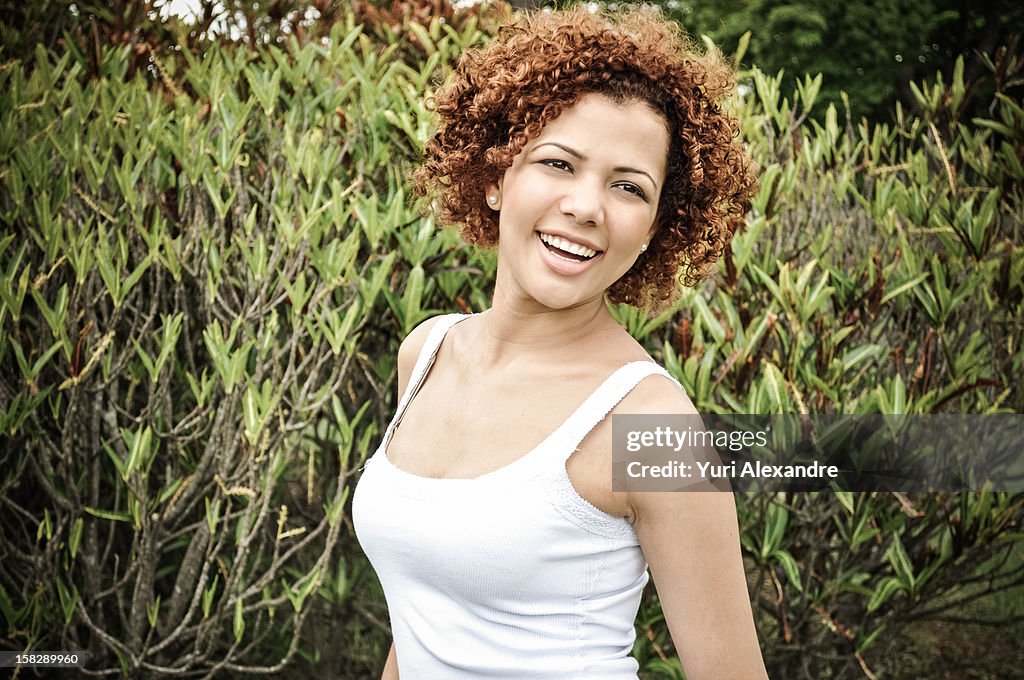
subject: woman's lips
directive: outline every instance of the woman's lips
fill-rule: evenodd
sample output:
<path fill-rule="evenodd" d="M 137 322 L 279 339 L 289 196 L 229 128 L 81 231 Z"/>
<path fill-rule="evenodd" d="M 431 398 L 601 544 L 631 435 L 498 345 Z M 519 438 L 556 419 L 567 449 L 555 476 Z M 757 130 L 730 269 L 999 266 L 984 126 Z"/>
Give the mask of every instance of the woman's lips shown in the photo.
<path fill-rule="evenodd" d="M 577 275 L 590 268 L 593 263 L 599 259 L 603 253 L 579 244 L 575 244 L 561 237 L 554 237 L 556 243 L 561 242 L 584 252 L 591 252 L 596 253 L 587 259 L 578 259 L 584 256 L 567 251 L 562 251 L 566 254 L 559 254 L 557 247 L 552 246 L 544 240 L 553 240 L 550 235 L 537 232 L 537 245 L 541 252 L 541 256 L 547 267 L 559 275 Z"/>
<path fill-rule="evenodd" d="M 538 232 L 542 241 L 552 248 L 567 254 L 577 256 L 576 258 L 569 258 L 584 260 L 589 259 L 597 255 L 600 251 L 585 244 L 564 237 L 543 232 Z"/>

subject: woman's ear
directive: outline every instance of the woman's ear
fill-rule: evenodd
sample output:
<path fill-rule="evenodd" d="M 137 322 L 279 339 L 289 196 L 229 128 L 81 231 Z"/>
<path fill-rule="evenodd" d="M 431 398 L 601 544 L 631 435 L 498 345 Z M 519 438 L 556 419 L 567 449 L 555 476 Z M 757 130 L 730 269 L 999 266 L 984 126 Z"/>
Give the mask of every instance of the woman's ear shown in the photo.
<path fill-rule="evenodd" d="M 642 252 L 647 250 L 651 241 L 658 230 L 658 222 L 656 221 L 649 230 L 647 234 Z"/>
<path fill-rule="evenodd" d="M 496 211 L 500 210 L 501 204 L 501 183 L 500 182 L 496 185 L 488 185 L 485 191 L 485 201 L 488 207 Z"/>

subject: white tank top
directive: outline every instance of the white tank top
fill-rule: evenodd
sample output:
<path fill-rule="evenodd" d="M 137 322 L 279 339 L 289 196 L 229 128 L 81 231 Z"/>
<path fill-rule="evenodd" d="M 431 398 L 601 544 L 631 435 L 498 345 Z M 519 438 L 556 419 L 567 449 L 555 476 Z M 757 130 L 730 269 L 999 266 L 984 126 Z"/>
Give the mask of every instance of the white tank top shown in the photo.
<path fill-rule="evenodd" d="M 389 610 L 400 675 L 404 680 L 446 680 L 488 678 L 563 680 L 636 680 L 638 664 L 630 655 L 635 638 L 634 623 L 643 589 L 648 580 L 647 566 L 630 523 L 600 511 L 578 495 L 567 476 L 565 463 L 581 441 L 639 381 L 651 374 L 670 375 L 649 360 L 630 363 L 615 371 L 568 419 L 533 450 L 504 467 L 473 479 L 430 479 L 401 471 L 384 455 L 395 428 L 432 365 L 446 332 L 465 316 L 451 315 L 438 319 L 424 345 L 404 394 L 375 454 L 366 463 L 353 498 L 353 519 L 357 537 L 381 581 Z"/>

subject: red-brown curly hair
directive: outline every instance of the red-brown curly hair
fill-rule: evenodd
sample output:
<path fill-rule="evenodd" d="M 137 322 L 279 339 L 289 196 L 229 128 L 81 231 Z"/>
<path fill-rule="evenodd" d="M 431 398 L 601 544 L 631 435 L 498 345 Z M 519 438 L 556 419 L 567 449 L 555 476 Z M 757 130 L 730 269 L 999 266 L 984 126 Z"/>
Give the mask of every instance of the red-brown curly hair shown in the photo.
<path fill-rule="evenodd" d="M 463 54 L 451 78 L 429 101 L 438 114 L 438 131 L 425 145 L 423 162 L 412 178 L 417 194 L 432 198 L 441 223 L 458 224 L 466 242 L 492 247 L 498 241 L 498 214 L 485 206 L 485 187 L 496 184 L 529 139 L 537 136 L 545 125 L 588 93 L 600 93 L 619 103 L 643 101 L 664 117 L 670 136 L 665 183 L 660 197 L 655 237 L 634 265 L 606 292 L 611 302 L 659 306 L 675 295 L 679 273 L 685 285 L 694 285 L 706 275 L 728 245 L 756 187 L 753 165 L 737 140 L 738 122 L 720 108 L 719 101 L 735 87 L 731 70 L 717 53 L 699 53 L 675 23 L 649 11 L 633 10 L 626 13 L 595 13 L 579 10 L 528 13 L 503 29 L 486 47 Z"/>

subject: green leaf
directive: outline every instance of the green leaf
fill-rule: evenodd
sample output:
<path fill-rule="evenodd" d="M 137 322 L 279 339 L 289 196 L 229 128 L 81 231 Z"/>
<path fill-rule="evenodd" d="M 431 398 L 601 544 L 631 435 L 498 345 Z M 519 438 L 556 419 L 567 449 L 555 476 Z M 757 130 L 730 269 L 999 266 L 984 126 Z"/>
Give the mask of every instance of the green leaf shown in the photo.
<path fill-rule="evenodd" d="M 430 37 L 425 28 L 414 20 L 408 22 L 408 30 L 413 33 L 423 48 L 425 54 L 429 56 L 436 52 L 437 48 L 434 42 Z"/>
<path fill-rule="evenodd" d="M 138 356 L 151 379 L 152 382 L 156 382 L 156 376 L 155 363 L 139 342 L 133 338 L 132 341 Z"/>
<path fill-rule="evenodd" d="M 35 380 L 40 373 L 56 352 L 60 350 L 63 345 L 60 341 L 53 345 L 34 362 L 26 378 L 31 381 Z M 16 353 L 20 353 L 20 348 L 16 342 L 14 344 Z"/>
<path fill-rule="evenodd" d="M 704 299 L 703 295 L 697 294 L 692 299 L 693 305 L 702 324 L 708 331 L 717 343 L 721 344 L 726 341 L 726 331 L 712 312 Z"/>
<path fill-rule="evenodd" d="M 787 300 L 775 279 L 762 269 L 755 264 L 751 264 L 750 267 L 760 281 L 768 290 L 773 298 L 781 304 L 784 308 L 788 308 Z"/>
<path fill-rule="evenodd" d="M 242 403 L 246 437 L 253 446 L 257 445 L 259 436 L 269 419 L 273 416 L 282 392 L 274 389 L 274 383 L 267 378 L 259 388 L 250 384 L 246 389 Z"/>
<path fill-rule="evenodd" d="M 120 512 L 116 512 L 94 508 L 87 506 L 83 506 L 83 509 L 90 514 L 97 517 L 114 521 L 132 522 L 132 518 L 128 513 Z"/>
<path fill-rule="evenodd" d="M 219 583 L 219 573 L 215 573 L 213 581 L 203 590 L 202 599 L 202 604 L 203 618 L 205 619 L 209 618 L 209 616 L 213 600 L 215 594 Z"/>
<path fill-rule="evenodd" d="M 204 497 L 205 513 L 209 530 L 211 535 L 215 533 L 216 527 L 219 520 L 219 512 L 221 502 L 219 498 L 215 500 L 211 503 L 209 497 Z"/>
<path fill-rule="evenodd" d="M 762 558 L 767 558 L 774 554 L 780 547 L 788 522 L 788 510 L 783 506 L 776 503 L 771 504 L 766 512 L 763 543 L 761 547 L 761 554 Z"/>
<path fill-rule="evenodd" d="M 73 347 L 67 335 L 66 318 L 68 299 L 68 289 L 67 284 L 63 284 L 58 290 L 52 307 L 48 304 L 44 296 L 33 286 L 30 290 L 35 301 L 54 337 L 60 340 L 69 363 L 72 359 L 73 353 Z"/>
<path fill-rule="evenodd" d="M 270 73 L 265 69 L 257 68 L 255 64 L 246 68 L 245 76 L 253 93 L 258 100 L 266 116 L 270 117 L 274 111 L 280 90 L 281 72 L 279 68 Z"/>
<path fill-rule="evenodd" d="M 158 594 L 155 599 L 147 605 L 146 610 L 148 620 L 151 628 L 156 628 L 161 601 L 161 596 Z"/>
<path fill-rule="evenodd" d="M 55 583 L 62 612 L 64 616 L 64 621 L 65 625 L 70 624 L 76 606 L 79 599 L 79 594 L 76 587 L 73 585 L 69 588 L 65 585 L 61 579 L 56 579 Z"/>
<path fill-rule="evenodd" d="M 899 579 L 892 577 L 885 577 L 879 584 L 868 603 L 867 608 L 868 613 L 876 611 L 879 608 L 895 593 L 903 589 L 903 587 Z"/>
<path fill-rule="evenodd" d="M 239 597 L 235 599 L 233 622 L 233 633 L 236 642 L 240 642 L 244 634 L 245 628 L 242 597 Z"/>
<path fill-rule="evenodd" d="M 121 433 L 126 445 L 129 450 L 129 455 L 122 472 L 122 477 L 126 482 L 135 470 L 147 469 L 155 454 L 158 444 L 153 443 L 152 429 L 147 425 L 139 432 L 135 432 L 122 428 Z"/>
<path fill-rule="evenodd" d="M 76 555 L 80 543 L 84 522 L 83 517 L 77 517 L 73 523 L 69 535 L 68 547 L 71 558 L 74 559 Z"/>
<path fill-rule="evenodd" d="M 841 504 L 851 515 L 854 514 L 855 510 L 853 494 L 848 491 L 840 491 L 838 490 L 834 492 L 837 499 Z"/>
<path fill-rule="evenodd" d="M 1012 128 L 1002 123 L 989 119 L 977 118 L 973 118 L 972 121 L 975 125 L 993 130 L 1003 136 L 1012 139 L 1016 136 Z"/>
<path fill-rule="evenodd" d="M 858 644 L 857 649 L 858 652 L 863 652 L 872 646 L 878 638 L 887 628 L 887 624 L 883 623 L 877 627 L 870 633 Z"/>
<path fill-rule="evenodd" d="M 928 278 L 928 273 L 922 273 L 913 277 L 899 285 L 889 290 L 881 299 L 881 303 L 883 304 L 897 297 L 908 290 L 912 289 L 920 283 Z"/>
<path fill-rule="evenodd" d="M 752 412 L 784 413 L 788 411 L 788 400 L 785 385 L 785 379 L 780 370 L 775 364 L 763 360 L 764 378 L 761 387 L 769 399 L 766 409 L 758 409 Z"/>
<path fill-rule="evenodd" d="M 287 596 L 296 612 L 301 611 L 304 603 L 310 593 L 319 585 L 320 579 L 320 567 L 316 566 L 310 573 L 305 576 L 301 586 L 297 587 L 289 586 L 282 578 L 281 582 Z"/>
<path fill-rule="evenodd" d="M 736 50 L 733 56 L 733 70 L 739 70 L 741 65 L 742 60 L 747 51 L 752 33 L 751 31 L 747 31 L 739 38 Z"/>
<path fill-rule="evenodd" d="M 16 272 L 25 249 L 24 243 L 9 265 L 6 272 L 0 272 L 0 302 L 10 313 L 16 323 L 20 318 L 25 296 L 28 290 L 30 274 L 30 267 L 27 265 L 22 268 L 20 277 Z M 0 323 L 4 315 L 0 314 Z"/>
<path fill-rule="evenodd" d="M 157 359 L 151 379 L 154 383 L 161 372 L 174 352 L 181 330 L 184 317 L 184 312 L 180 312 L 170 317 L 163 315 L 163 334 L 160 346 L 160 352 Z"/>
<path fill-rule="evenodd" d="M 778 550 L 773 553 L 773 557 L 780 563 L 788 579 L 798 590 L 802 590 L 802 583 L 800 577 L 798 565 L 792 555 L 788 552 L 784 550 Z"/>
<path fill-rule="evenodd" d="M 410 272 L 404 293 L 404 331 L 407 336 L 419 322 L 421 318 L 420 310 L 423 293 L 425 273 L 422 266 L 416 264 Z"/>
<path fill-rule="evenodd" d="M 398 253 L 394 251 L 392 251 L 374 267 L 372 275 L 359 281 L 359 287 L 366 309 L 372 308 L 388 276 L 392 274 Z"/>
<path fill-rule="evenodd" d="M 14 629 L 16 622 L 14 610 L 9 595 L 2 585 L 0 585 L 0 614 L 2 614 L 8 630 Z"/>
<path fill-rule="evenodd" d="M 913 566 L 906 552 L 898 535 L 893 535 L 893 540 L 887 553 L 887 556 L 895 571 L 904 589 L 909 593 L 913 593 L 915 589 L 915 576 Z"/>
<path fill-rule="evenodd" d="M 52 521 L 49 513 L 49 509 L 45 507 L 43 519 L 38 523 L 36 537 L 39 541 L 44 535 L 47 540 L 51 540 L 53 533 Z"/>
<path fill-rule="evenodd" d="M 156 506 L 162 505 L 170 499 L 174 495 L 184 482 L 184 478 L 179 477 L 163 488 L 157 498 Z"/>
<path fill-rule="evenodd" d="M 862 345 L 844 353 L 842 363 L 844 372 L 848 371 L 864 361 L 871 359 L 877 358 L 883 354 L 884 348 L 879 345 L 870 344 L 868 345 Z"/>

